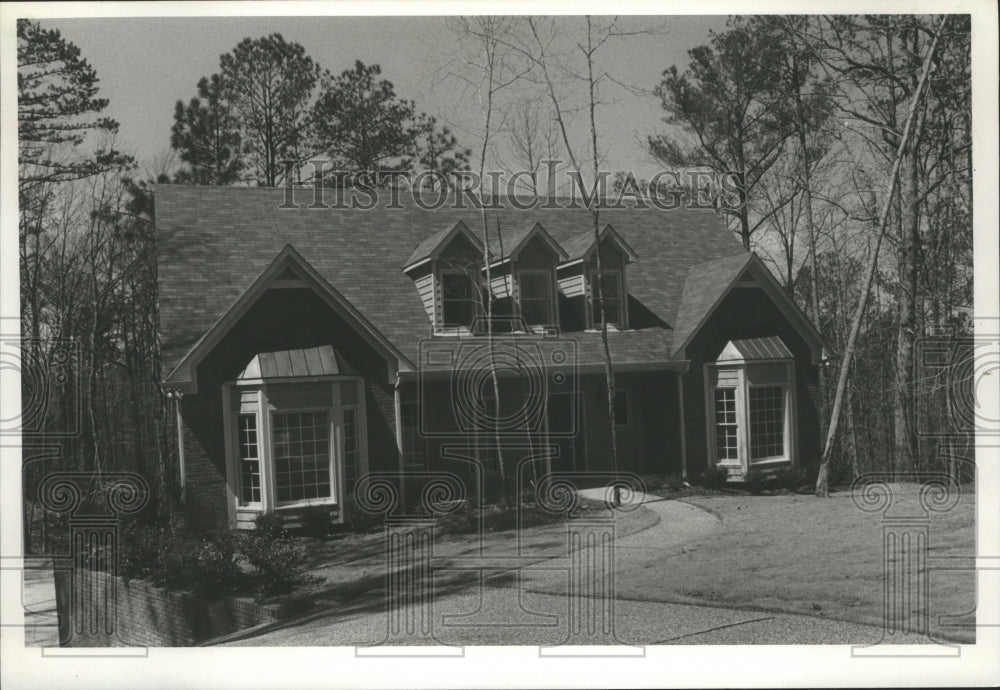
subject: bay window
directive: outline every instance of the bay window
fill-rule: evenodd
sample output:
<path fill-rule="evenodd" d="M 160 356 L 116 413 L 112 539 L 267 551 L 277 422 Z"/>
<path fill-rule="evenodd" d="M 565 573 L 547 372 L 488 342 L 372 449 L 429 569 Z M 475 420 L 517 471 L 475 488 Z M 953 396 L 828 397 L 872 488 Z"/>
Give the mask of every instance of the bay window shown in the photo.
<path fill-rule="evenodd" d="M 794 361 L 790 352 L 776 336 L 765 338 L 731 341 L 716 360 L 705 366 L 707 435 L 711 462 L 730 471 L 731 476 L 742 478 L 752 469 L 772 469 L 795 464 L 794 416 L 795 408 Z"/>
<path fill-rule="evenodd" d="M 239 527 L 249 527 L 256 513 L 317 504 L 339 505 L 362 474 L 367 471 L 367 451 L 364 406 L 364 383 L 358 376 L 315 376 L 277 379 L 242 377 L 223 386 L 223 398 L 226 432 L 227 472 L 231 498 L 231 520 Z"/>

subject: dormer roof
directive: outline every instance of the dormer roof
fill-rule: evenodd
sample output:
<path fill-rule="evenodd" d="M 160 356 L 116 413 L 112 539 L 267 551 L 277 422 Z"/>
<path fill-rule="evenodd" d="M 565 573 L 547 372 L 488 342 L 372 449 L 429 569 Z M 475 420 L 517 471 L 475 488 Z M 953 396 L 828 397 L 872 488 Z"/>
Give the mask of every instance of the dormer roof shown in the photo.
<path fill-rule="evenodd" d="M 408 272 L 427 262 L 438 258 L 443 250 L 461 233 L 481 252 L 483 247 L 481 240 L 461 221 L 458 222 L 434 233 L 423 240 L 418 244 L 404 264 L 403 272 Z"/>
<path fill-rule="evenodd" d="M 499 265 L 511 260 L 516 260 L 518 255 L 533 239 L 538 238 L 551 249 L 560 262 L 567 260 L 568 256 L 565 250 L 549 233 L 539 221 L 531 225 L 523 226 L 517 230 L 502 236 L 491 233 L 488 237 L 491 261 L 491 266 Z"/>
<path fill-rule="evenodd" d="M 594 239 L 593 230 L 587 230 L 579 233 L 561 243 L 567 256 L 563 261 L 563 265 L 589 260 L 597 244 Z M 626 258 L 626 262 L 632 262 L 638 259 L 637 253 L 631 246 L 615 229 L 611 224 L 607 224 L 599 235 L 600 242 L 609 240 L 619 249 Z"/>

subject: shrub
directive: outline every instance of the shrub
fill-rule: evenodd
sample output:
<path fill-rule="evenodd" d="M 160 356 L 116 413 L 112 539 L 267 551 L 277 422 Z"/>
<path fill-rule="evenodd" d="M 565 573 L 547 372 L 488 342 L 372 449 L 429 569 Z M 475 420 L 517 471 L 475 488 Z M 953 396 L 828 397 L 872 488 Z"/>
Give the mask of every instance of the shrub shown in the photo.
<path fill-rule="evenodd" d="M 753 495 L 760 495 L 767 489 L 771 480 L 766 474 L 759 470 L 752 469 L 747 474 L 745 480 L 746 489 Z"/>
<path fill-rule="evenodd" d="M 256 531 L 243 536 L 240 550 L 242 555 L 255 571 L 258 592 L 262 597 L 287 593 L 302 579 L 303 571 L 304 552 L 301 548 L 294 545 L 285 533 L 275 536 L 273 532 Z"/>
<path fill-rule="evenodd" d="M 239 585 L 242 575 L 238 562 L 235 537 L 228 531 L 211 537 L 199 540 L 194 543 L 190 560 L 194 567 L 192 588 L 195 593 L 206 598 L 216 598 L 234 590 Z"/>
<path fill-rule="evenodd" d="M 790 491 L 798 491 L 804 487 L 807 487 L 815 481 L 806 470 L 800 467 L 784 468 L 777 471 L 775 475 L 775 482 L 779 486 Z"/>
<path fill-rule="evenodd" d="M 157 564 L 163 550 L 171 540 L 166 535 L 167 528 L 153 525 L 147 525 L 131 522 L 126 525 L 121 534 L 118 546 L 118 572 L 126 582 L 131 579 L 148 579 L 157 569 Z"/>
<path fill-rule="evenodd" d="M 506 508 L 498 506 L 494 509 L 487 509 L 483 511 L 483 527 L 484 531 L 489 532 L 501 531 L 515 528 L 517 520 L 516 507 Z"/>
<path fill-rule="evenodd" d="M 346 526 L 351 530 L 355 532 L 361 533 L 373 531 L 382 527 L 385 521 L 385 513 L 372 513 L 359 507 L 353 497 L 345 500 L 342 508 L 344 512 L 344 521 Z"/>
<path fill-rule="evenodd" d="M 286 535 L 284 519 L 281 515 L 273 512 L 265 512 L 258 514 L 254 521 L 255 531 L 257 534 L 265 536 L 272 539 L 276 539 Z"/>
<path fill-rule="evenodd" d="M 234 536 L 227 531 L 205 536 L 194 536 L 183 532 L 178 525 L 145 525 L 130 523 L 123 531 L 119 552 L 118 573 L 127 581 L 131 579 L 145 579 L 156 585 L 172 589 L 189 590 L 199 596 L 211 599 L 231 592 L 239 586 L 242 575 L 238 562 L 238 556 Z"/>
<path fill-rule="evenodd" d="M 324 506 L 309 506 L 302 511 L 299 517 L 300 523 L 300 530 L 305 536 L 322 537 L 329 535 L 333 529 L 333 522 L 331 508 Z"/>
<path fill-rule="evenodd" d="M 199 596 L 211 599 L 224 595 L 236 589 L 240 583 L 242 574 L 238 564 L 238 557 L 234 538 L 229 532 L 197 537 L 187 535 L 165 528 L 160 534 L 165 538 L 161 543 L 161 552 L 156 561 L 156 570 L 150 576 L 154 584 L 175 589 L 187 589 Z"/>
<path fill-rule="evenodd" d="M 718 489 L 723 488 L 727 485 L 728 473 L 727 469 L 717 466 L 710 466 L 703 471 L 699 478 L 698 483 L 710 489 Z"/>

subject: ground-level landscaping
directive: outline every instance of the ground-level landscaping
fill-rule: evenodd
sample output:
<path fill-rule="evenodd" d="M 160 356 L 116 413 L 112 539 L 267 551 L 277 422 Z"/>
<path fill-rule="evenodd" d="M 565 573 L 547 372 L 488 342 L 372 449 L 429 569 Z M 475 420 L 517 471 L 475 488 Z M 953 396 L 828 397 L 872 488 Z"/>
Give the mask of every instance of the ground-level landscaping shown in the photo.
<path fill-rule="evenodd" d="M 463 504 L 443 515 L 417 517 L 410 526 L 396 524 L 393 531 L 424 530 L 433 523 L 434 592 L 460 592 L 475 584 L 480 574 L 460 566 L 470 557 L 488 566 L 490 586 L 515 587 L 547 596 L 564 596 L 566 587 L 531 572 L 533 564 L 566 557 L 570 551 L 569 529 L 584 523 L 614 524 L 615 595 L 621 601 L 695 604 L 734 610 L 783 612 L 882 627 L 885 571 L 904 566 L 898 559 L 884 564 L 883 541 L 888 523 L 881 512 L 864 512 L 845 488 L 824 499 L 771 484 L 763 494 L 732 486 L 721 489 L 693 485 L 671 478 L 646 477 L 643 504 L 614 511 L 592 491 L 584 491 L 572 512 L 551 512 L 527 501 L 520 509 Z M 122 549 L 122 574 L 175 588 L 193 589 L 208 600 L 225 595 L 255 595 L 258 602 L 282 611 L 287 627 L 323 611 L 333 622 L 341 610 L 361 617 L 384 611 L 387 603 L 387 533 L 378 519 L 356 524 L 353 530 L 305 522 L 298 530 L 284 531 L 277 520 L 265 518 L 257 532 L 196 537 L 158 528 L 124 531 Z M 935 639 L 974 642 L 975 572 L 940 566 L 960 564 L 974 553 L 975 488 L 965 485 L 957 503 L 941 513 L 928 512 L 919 500 L 919 485 L 893 485 L 891 516 L 903 517 L 904 530 L 920 531 L 926 518 L 929 629 Z M 399 560 L 397 567 L 416 575 L 413 565 Z M 516 578 L 510 570 L 528 568 Z M 925 604 L 920 598 L 913 598 L 914 608 Z"/>
<path fill-rule="evenodd" d="M 682 499 L 720 517 L 721 528 L 709 535 L 646 558 L 619 557 L 617 591 L 622 598 L 705 604 L 717 606 L 793 612 L 879 626 L 883 624 L 883 515 L 864 512 L 852 501 L 850 490 L 841 490 L 824 499 L 791 493 L 757 496 L 742 494 L 722 496 L 693 496 Z M 955 641 L 974 642 L 971 613 L 975 608 L 975 572 L 940 569 L 950 560 L 975 554 L 974 526 L 975 506 L 974 486 L 964 486 L 957 505 L 943 513 L 930 513 L 928 555 L 930 631 L 934 636 Z M 911 515 L 916 526 L 924 513 L 919 504 L 917 485 L 894 485 L 894 515 Z M 947 625 L 939 616 L 959 615 Z"/>

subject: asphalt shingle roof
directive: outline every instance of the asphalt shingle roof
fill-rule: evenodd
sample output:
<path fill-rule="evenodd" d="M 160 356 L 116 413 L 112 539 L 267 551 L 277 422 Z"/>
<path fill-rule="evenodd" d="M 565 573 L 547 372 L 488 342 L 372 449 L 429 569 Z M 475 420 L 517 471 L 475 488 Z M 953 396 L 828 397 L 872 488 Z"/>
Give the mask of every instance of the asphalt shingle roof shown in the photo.
<path fill-rule="evenodd" d="M 675 351 L 684 345 L 688 338 L 695 332 L 705 316 L 715 305 L 729 286 L 741 273 L 750 261 L 753 254 L 744 253 L 707 261 L 690 266 L 686 271 L 682 295 L 673 324 L 673 347 Z"/>
<path fill-rule="evenodd" d="M 283 209 L 286 190 L 276 189 L 163 185 L 155 189 L 160 318 L 163 341 L 163 372 L 168 373 L 208 329 L 239 298 L 288 243 L 413 363 L 418 359 L 420 341 L 430 335 L 430 325 L 415 284 L 402 270 L 422 248 L 433 246 L 435 234 L 446 233 L 460 220 L 470 228 L 482 226 L 480 211 L 475 208 L 427 210 L 414 205 L 404 193 L 401 198 L 403 209 L 385 209 L 383 201 L 375 209 L 311 209 L 312 190 L 295 190 L 297 209 Z M 669 360 L 679 337 L 701 319 L 700 311 L 716 303 L 706 297 L 727 287 L 732 267 L 745 264 L 750 256 L 712 211 L 699 209 L 661 210 L 628 208 L 601 210 L 601 225 L 611 224 L 640 258 L 628 268 L 629 297 L 648 310 L 659 324 L 637 330 L 610 334 L 611 353 L 616 362 L 642 363 Z M 540 223 L 561 247 L 579 240 L 591 226 L 592 218 L 585 208 L 519 210 L 508 208 L 489 211 L 489 225 L 509 238 Z M 576 343 L 582 364 L 603 362 L 599 333 L 567 333 Z"/>

